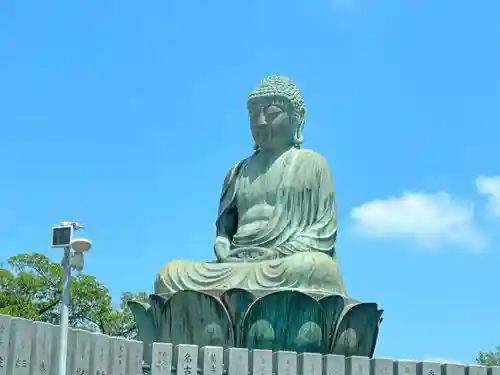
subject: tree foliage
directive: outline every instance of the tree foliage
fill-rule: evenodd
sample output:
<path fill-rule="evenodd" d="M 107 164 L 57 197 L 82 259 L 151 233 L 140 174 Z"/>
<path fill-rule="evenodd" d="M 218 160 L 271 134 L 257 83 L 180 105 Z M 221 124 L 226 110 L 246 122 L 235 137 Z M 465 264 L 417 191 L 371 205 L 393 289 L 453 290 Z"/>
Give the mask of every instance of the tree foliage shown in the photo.
<path fill-rule="evenodd" d="M 500 366 L 500 346 L 497 346 L 494 351 L 490 352 L 480 352 L 477 359 L 476 358 L 477 363 L 486 366 Z"/>
<path fill-rule="evenodd" d="M 35 253 L 33 254 L 22 254 L 14 256 L 8 260 L 6 265 L 0 266 L 0 313 L 44 322 L 57 323 L 59 319 L 60 302 L 62 291 L 62 281 L 63 271 L 60 264 L 52 262 L 42 254 Z M 69 322 L 72 327 L 96 331 L 109 335 L 130 338 L 136 336 L 136 327 L 131 313 L 126 304 L 130 299 L 141 300 L 147 300 L 147 293 L 122 293 L 119 308 L 114 308 L 107 288 L 94 277 L 83 273 L 79 273 L 71 277 L 71 302 L 69 308 Z"/>

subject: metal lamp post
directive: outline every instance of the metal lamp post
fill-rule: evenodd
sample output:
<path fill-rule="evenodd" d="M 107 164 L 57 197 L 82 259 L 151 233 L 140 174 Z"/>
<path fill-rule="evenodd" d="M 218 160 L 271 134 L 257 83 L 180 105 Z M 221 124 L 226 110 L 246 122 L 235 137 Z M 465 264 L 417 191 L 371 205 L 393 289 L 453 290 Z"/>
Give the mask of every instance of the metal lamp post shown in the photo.
<path fill-rule="evenodd" d="M 69 322 L 70 287 L 71 273 L 71 269 L 73 268 L 79 271 L 83 270 L 84 262 L 83 253 L 87 251 L 91 248 L 91 244 L 90 240 L 83 238 L 73 238 L 74 232 L 83 228 L 79 223 L 71 221 L 64 221 L 52 228 L 51 248 L 64 248 L 64 255 L 62 260 L 63 274 L 63 288 L 60 318 L 60 341 L 58 364 L 58 375 L 66 375 L 67 355 L 67 345 Z"/>

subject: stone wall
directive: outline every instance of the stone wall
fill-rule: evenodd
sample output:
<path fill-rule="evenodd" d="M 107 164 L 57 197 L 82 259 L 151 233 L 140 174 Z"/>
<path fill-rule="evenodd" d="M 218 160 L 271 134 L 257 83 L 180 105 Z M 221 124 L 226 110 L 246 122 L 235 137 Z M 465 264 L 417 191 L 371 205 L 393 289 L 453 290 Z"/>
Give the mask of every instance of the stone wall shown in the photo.
<path fill-rule="evenodd" d="M 304 354 L 298 355 L 292 352 L 273 352 L 265 350 L 250 350 L 237 348 L 205 347 L 201 348 L 191 345 L 180 345 L 174 348 L 170 343 L 154 343 L 152 350 L 151 366 L 148 372 L 152 375 L 327 375 L 500 375 L 500 367 L 469 366 L 377 358 L 352 357 L 348 358 L 335 355 Z M 59 326 L 0 315 L 0 375 L 57 375 L 58 334 Z M 71 329 L 69 333 L 68 352 L 68 375 L 141 375 L 143 370 L 142 359 L 143 350 L 141 342 L 112 337 L 80 330 Z"/>

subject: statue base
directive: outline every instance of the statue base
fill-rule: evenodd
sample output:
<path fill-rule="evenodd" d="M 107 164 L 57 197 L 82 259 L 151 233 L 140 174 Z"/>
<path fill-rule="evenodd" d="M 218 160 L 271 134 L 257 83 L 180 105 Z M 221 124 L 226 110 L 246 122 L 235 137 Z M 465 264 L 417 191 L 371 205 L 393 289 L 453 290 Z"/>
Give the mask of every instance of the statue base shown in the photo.
<path fill-rule="evenodd" d="M 342 295 L 330 294 L 323 291 L 290 289 L 268 290 L 247 290 L 234 288 L 226 290 L 187 290 L 168 295 L 149 295 L 150 304 L 134 301 L 129 303 L 139 331 L 138 339 L 144 342 L 145 346 L 154 342 L 168 342 L 174 344 L 191 344 L 201 346 L 243 347 L 250 349 L 269 349 L 275 351 L 287 351 L 373 357 L 383 310 L 379 310 L 377 303 L 361 302 Z M 146 350 L 145 359 L 150 357 Z"/>

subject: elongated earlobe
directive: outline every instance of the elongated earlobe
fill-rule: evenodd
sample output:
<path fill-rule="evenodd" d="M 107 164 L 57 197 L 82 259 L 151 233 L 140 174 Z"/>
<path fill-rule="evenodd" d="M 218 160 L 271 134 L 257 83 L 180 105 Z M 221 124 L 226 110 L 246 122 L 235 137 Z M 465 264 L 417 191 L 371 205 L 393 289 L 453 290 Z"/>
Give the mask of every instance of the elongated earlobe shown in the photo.
<path fill-rule="evenodd" d="M 303 142 L 303 131 L 304 121 L 302 120 L 297 126 L 294 136 L 293 142 L 295 147 L 300 148 L 300 147 Z"/>
<path fill-rule="evenodd" d="M 305 122 L 305 108 L 301 108 L 303 109 L 298 113 L 297 120 L 297 125 L 296 130 L 294 136 L 294 143 L 295 147 L 300 148 L 300 147 L 303 142 L 303 129 Z"/>

